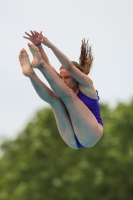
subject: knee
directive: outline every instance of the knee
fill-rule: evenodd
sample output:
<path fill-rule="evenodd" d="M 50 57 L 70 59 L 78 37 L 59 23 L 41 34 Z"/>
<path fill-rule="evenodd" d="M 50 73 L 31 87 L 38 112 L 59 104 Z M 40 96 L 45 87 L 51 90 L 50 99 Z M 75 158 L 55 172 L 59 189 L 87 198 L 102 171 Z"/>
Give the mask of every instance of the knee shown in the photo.
<path fill-rule="evenodd" d="M 84 146 L 90 148 L 96 145 L 101 138 L 103 134 L 104 133 L 99 134 L 101 135 L 95 136 L 91 141 L 88 137 L 88 141 L 86 140 L 83 145 Z"/>

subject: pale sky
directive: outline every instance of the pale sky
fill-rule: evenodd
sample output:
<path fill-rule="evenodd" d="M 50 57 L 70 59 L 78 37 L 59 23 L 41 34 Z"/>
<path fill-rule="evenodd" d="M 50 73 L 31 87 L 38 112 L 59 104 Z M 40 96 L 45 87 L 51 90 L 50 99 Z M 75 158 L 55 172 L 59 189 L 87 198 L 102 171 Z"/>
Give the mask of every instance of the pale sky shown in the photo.
<path fill-rule="evenodd" d="M 133 0 L 50 0 L 47 1 L 43 0 L 25 0 L 21 1 L 17 0 L 1 0 L 0 13 L 0 23 L 1 27 L 0 36 L 0 52 L 1 56 L 0 77 L 0 137 L 14 138 L 26 125 L 38 110 L 48 105 L 40 99 L 34 90 L 30 82 L 30 80 L 22 75 L 21 68 L 18 59 L 19 52 L 21 48 L 25 48 L 30 53 L 27 46 L 27 41 L 23 37 L 25 31 L 29 32 L 31 30 L 43 31 L 43 34 L 61 50 L 72 60 L 78 61 L 80 51 L 81 41 L 84 37 L 90 41 L 94 57 L 93 67 L 90 76 L 93 81 L 95 87 L 99 92 L 100 98 L 100 102 L 106 103 L 111 106 L 116 106 L 118 102 L 129 102 L 133 96 L 133 21 Z M 45 50 L 53 66 L 58 70 L 60 66 L 60 64 L 52 52 L 45 47 Z M 41 79 L 46 83 L 47 83 L 39 71 L 35 71 Z"/>

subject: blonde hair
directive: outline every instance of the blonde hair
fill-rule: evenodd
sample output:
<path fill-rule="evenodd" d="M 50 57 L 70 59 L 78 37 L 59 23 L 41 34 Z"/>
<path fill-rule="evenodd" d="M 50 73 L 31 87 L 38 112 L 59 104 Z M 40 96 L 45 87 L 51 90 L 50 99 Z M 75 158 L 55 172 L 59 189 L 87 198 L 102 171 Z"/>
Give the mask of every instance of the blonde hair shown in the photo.
<path fill-rule="evenodd" d="M 75 66 L 76 67 L 83 73 L 87 75 L 90 73 L 90 70 L 92 66 L 93 59 L 94 59 L 92 55 L 91 45 L 90 47 L 88 41 L 89 40 L 85 41 L 85 39 L 83 39 L 82 42 L 80 54 L 79 61 L 79 65 L 77 62 L 73 61 L 71 61 Z M 63 67 L 63 66 L 60 68 L 60 71 Z"/>

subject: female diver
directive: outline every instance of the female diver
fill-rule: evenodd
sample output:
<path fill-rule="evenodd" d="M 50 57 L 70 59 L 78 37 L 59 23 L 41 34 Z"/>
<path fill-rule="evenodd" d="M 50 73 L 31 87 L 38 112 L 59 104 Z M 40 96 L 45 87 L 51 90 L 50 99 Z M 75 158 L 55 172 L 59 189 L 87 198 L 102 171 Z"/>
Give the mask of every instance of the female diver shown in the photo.
<path fill-rule="evenodd" d="M 33 60 L 30 64 L 29 56 L 24 48 L 20 52 L 19 59 L 22 69 L 24 75 L 30 78 L 31 81 L 34 88 L 41 99 L 50 104 L 53 109 L 55 116 L 56 121 L 59 132 L 63 140 L 72 148 L 77 149 L 85 147 L 92 147 L 99 141 L 102 136 L 103 132 L 103 123 L 101 118 L 100 113 L 99 99 L 98 94 L 94 87 L 91 79 L 87 76 L 90 71 L 93 59 L 91 52 L 91 48 L 85 40 L 82 41 L 81 50 L 81 54 L 79 60 L 79 65 L 76 61 L 71 61 L 52 43 L 48 39 L 42 35 L 42 32 L 31 31 L 30 30 L 31 34 L 24 32 L 28 35 L 23 37 L 33 42 L 28 44 L 29 48 L 33 56 Z M 42 47 L 42 44 L 51 49 L 61 64 L 60 72 L 58 73 L 53 67 L 50 63 L 48 58 L 45 52 Z M 44 76 L 50 85 L 52 89 L 48 88 L 38 77 L 35 73 L 34 68 L 38 68 Z"/>

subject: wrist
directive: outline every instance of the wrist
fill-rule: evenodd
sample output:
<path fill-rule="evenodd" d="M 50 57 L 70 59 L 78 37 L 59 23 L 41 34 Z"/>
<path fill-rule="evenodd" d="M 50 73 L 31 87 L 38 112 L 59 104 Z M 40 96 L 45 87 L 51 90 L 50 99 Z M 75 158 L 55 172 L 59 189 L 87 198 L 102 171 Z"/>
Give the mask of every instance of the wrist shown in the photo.
<path fill-rule="evenodd" d="M 36 46 L 37 46 L 37 47 L 41 45 L 41 41 L 40 43 L 34 45 Z"/>

